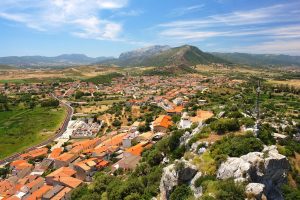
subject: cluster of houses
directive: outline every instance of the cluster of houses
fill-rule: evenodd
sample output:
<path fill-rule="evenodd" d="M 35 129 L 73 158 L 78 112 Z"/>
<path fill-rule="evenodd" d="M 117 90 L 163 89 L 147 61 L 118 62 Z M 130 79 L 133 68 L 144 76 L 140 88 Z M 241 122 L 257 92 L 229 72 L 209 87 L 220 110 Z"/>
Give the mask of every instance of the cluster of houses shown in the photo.
<path fill-rule="evenodd" d="M 94 174 L 107 166 L 111 166 L 111 173 L 119 169 L 129 170 L 134 169 L 140 160 L 142 152 L 146 149 L 150 148 L 156 141 L 160 139 L 166 134 L 167 130 L 172 124 L 171 117 L 167 115 L 161 115 L 152 124 L 152 130 L 145 133 L 138 133 L 137 128 L 140 122 L 136 122 L 126 129 L 121 129 L 118 131 L 113 131 L 99 138 L 99 137 L 88 139 L 75 140 L 71 139 L 61 147 L 52 148 L 46 147 L 38 148 L 20 155 L 19 157 L 8 165 L 10 173 L 6 179 L 0 181 L 0 199 L 7 200 L 15 200 L 20 199 L 24 200 L 43 199 L 69 199 L 73 189 L 78 187 L 84 183 L 92 181 Z"/>
<path fill-rule="evenodd" d="M 200 122 L 214 115 L 208 111 L 197 111 L 196 116 L 189 116 L 184 111 L 184 106 L 189 100 L 188 96 L 192 94 L 196 94 L 199 90 L 203 92 L 208 91 L 208 85 L 205 81 L 199 85 L 199 76 L 192 76 L 188 78 L 176 77 L 140 76 L 142 77 L 123 77 L 113 81 L 111 85 L 96 85 L 79 81 L 62 83 L 54 88 L 54 94 L 60 98 L 69 98 L 79 89 L 84 92 L 88 92 L 92 98 L 95 92 L 102 92 L 108 94 L 121 94 L 126 97 L 130 97 L 128 103 L 136 106 L 141 105 L 145 102 L 158 105 L 165 110 L 167 114 L 158 116 L 151 124 L 151 131 L 143 133 L 139 133 L 138 128 L 141 122 L 134 122 L 130 127 L 121 127 L 121 129 L 107 133 L 101 137 L 96 136 L 100 129 L 102 124 L 101 122 L 96 122 L 92 119 L 70 121 L 67 131 L 55 142 L 57 142 L 52 148 L 46 147 L 38 148 L 21 155 L 15 160 L 7 165 L 10 172 L 6 179 L 0 181 L 0 200 L 15 200 L 52 199 L 56 200 L 65 199 L 69 199 L 73 189 L 85 183 L 91 182 L 95 173 L 109 166 L 111 174 L 120 169 L 129 170 L 135 168 L 140 160 L 142 152 L 147 149 L 167 134 L 169 128 L 174 125 L 172 119 L 173 114 L 182 116 L 178 126 L 182 128 L 189 128 L 193 122 Z M 216 80 L 216 84 L 221 84 L 227 81 L 225 80 Z M 206 104 L 205 100 L 199 103 Z"/>

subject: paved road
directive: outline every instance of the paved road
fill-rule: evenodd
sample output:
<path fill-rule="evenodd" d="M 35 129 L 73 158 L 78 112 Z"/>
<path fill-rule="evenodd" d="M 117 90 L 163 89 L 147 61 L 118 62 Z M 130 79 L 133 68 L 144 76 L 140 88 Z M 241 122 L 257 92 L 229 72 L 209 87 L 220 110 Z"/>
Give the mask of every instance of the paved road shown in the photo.
<path fill-rule="evenodd" d="M 4 164 L 12 161 L 19 157 L 22 154 L 28 152 L 37 148 L 43 146 L 47 145 L 51 143 L 57 138 L 59 137 L 66 131 L 68 124 L 72 117 L 74 111 L 72 107 L 67 103 L 65 103 L 60 100 L 55 96 L 51 93 L 50 95 L 54 98 L 60 101 L 60 106 L 68 108 L 67 109 L 67 115 L 60 128 L 57 130 L 55 135 L 45 141 L 42 142 L 38 144 L 28 148 L 22 152 L 16 153 L 2 160 L 0 160 L 0 165 L 4 165 Z"/>

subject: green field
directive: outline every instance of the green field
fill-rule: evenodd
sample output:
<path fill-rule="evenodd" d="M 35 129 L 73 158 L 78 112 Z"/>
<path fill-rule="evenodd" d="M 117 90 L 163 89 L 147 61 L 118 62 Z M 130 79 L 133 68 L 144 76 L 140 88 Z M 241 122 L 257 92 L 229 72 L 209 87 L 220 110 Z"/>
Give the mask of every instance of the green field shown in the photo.
<path fill-rule="evenodd" d="M 10 111 L 4 112 L 0 112 L 0 159 L 4 158 L 16 152 L 19 152 L 23 150 L 32 145 L 37 144 L 48 138 L 52 136 L 59 127 L 63 120 L 66 114 L 66 110 L 63 108 L 45 108 L 37 107 L 33 109 L 17 109 Z"/>

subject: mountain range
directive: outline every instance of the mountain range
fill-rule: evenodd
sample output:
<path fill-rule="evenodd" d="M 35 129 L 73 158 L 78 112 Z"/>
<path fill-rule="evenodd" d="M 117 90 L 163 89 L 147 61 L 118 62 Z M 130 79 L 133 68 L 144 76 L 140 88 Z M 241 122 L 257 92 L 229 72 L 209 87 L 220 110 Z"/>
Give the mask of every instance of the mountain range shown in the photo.
<path fill-rule="evenodd" d="M 83 54 L 65 54 L 53 57 L 37 56 L 19 56 L 0 57 L 0 64 L 26 68 L 27 67 L 35 68 L 44 67 L 60 67 L 95 64 L 110 65 L 115 65 L 123 67 L 132 66 L 155 66 L 159 67 L 166 66 L 176 66 L 185 67 L 193 66 L 197 64 L 224 63 L 222 64 L 241 64 L 255 66 L 300 66 L 300 56 L 279 55 L 269 54 L 258 54 L 236 53 L 232 53 L 204 52 L 195 46 L 185 45 L 178 47 L 163 46 L 157 45 L 122 53 L 118 58 L 110 57 L 97 57 L 95 58 L 89 57 Z"/>
<path fill-rule="evenodd" d="M 258 54 L 238 53 L 222 53 L 212 52 L 211 54 L 218 57 L 228 61 L 232 63 L 249 65 L 252 66 L 280 66 L 289 65 L 300 66 L 300 56 L 279 55 L 271 54 Z"/>
<path fill-rule="evenodd" d="M 165 66 L 192 66 L 198 64 L 221 63 L 227 63 L 227 61 L 217 57 L 211 54 L 203 52 L 196 47 L 187 45 L 178 47 L 172 48 L 168 46 L 155 46 L 148 48 L 144 48 L 124 53 L 121 54 L 118 59 L 106 60 L 99 63 L 106 64 L 112 64 L 125 67 L 128 66 L 156 66 L 160 67 Z"/>
<path fill-rule="evenodd" d="M 39 56 L 16 56 L 0 57 L 0 64 L 5 65 L 9 65 L 19 67 L 59 67 L 68 66 L 81 65 L 94 63 L 109 59 L 112 59 L 112 57 L 102 57 L 92 58 L 87 56 L 83 54 L 64 54 L 57 56 L 53 57 Z"/>

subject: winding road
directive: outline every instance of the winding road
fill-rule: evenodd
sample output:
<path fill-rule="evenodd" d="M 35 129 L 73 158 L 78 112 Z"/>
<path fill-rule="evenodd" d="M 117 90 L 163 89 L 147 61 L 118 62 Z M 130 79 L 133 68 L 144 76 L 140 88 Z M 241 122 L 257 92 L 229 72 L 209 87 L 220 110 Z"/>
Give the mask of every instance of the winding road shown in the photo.
<path fill-rule="evenodd" d="M 36 145 L 32 146 L 21 152 L 17 153 L 14 154 L 2 160 L 0 160 L 0 165 L 3 165 L 14 160 L 20 156 L 22 154 L 28 152 L 37 148 L 43 146 L 47 145 L 51 143 L 57 138 L 59 137 L 66 131 L 68 124 L 72 117 L 74 111 L 72 107 L 67 103 L 64 102 L 59 99 L 53 94 L 51 93 L 50 95 L 55 99 L 59 101 L 60 102 L 60 106 L 65 107 L 66 107 L 67 111 L 67 115 L 64 120 L 62 124 L 58 130 L 57 129 L 56 134 L 44 141 Z"/>

